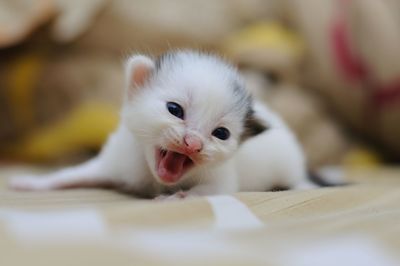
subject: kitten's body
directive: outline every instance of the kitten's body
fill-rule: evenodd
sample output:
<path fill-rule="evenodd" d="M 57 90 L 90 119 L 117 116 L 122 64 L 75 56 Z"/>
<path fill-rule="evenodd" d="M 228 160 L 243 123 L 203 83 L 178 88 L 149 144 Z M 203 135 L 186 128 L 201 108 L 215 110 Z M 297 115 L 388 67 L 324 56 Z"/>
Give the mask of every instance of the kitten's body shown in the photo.
<path fill-rule="evenodd" d="M 155 62 L 146 57 L 140 56 L 133 57 L 127 62 L 127 89 L 119 127 L 111 136 L 97 157 L 79 166 L 64 169 L 40 178 L 32 177 L 22 177 L 13 179 L 11 184 L 15 189 L 41 190 L 82 187 L 113 186 L 146 197 L 154 197 L 166 194 L 172 194 L 176 196 L 226 194 L 241 191 L 265 191 L 277 186 L 286 186 L 294 188 L 304 188 L 313 186 L 307 179 L 305 160 L 298 142 L 283 121 L 274 113 L 258 103 L 253 103 L 250 96 L 244 88 L 237 71 L 215 57 L 191 52 L 180 52 L 167 55 Z M 172 111 L 167 105 L 172 102 Z"/>

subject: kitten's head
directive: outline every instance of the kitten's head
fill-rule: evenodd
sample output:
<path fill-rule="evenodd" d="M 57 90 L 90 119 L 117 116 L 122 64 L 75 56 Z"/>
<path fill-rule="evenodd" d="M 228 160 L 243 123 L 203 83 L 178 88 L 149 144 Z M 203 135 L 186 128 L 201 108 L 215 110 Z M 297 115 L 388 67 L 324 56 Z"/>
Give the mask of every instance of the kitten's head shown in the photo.
<path fill-rule="evenodd" d="M 229 158 L 237 149 L 239 145 L 244 139 L 262 132 L 266 128 L 253 117 L 251 96 L 245 89 L 236 69 L 214 56 L 186 51 L 167 53 L 156 60 L 141 55 L 133 56 L 128 60 L 126 68 L 127 86 L 124 106 L 122 112 L 122 120 L 143 145 L 147 162 L 155 178 L 160 182 L 166 185 L 174 185 L 195 171 L 209 167 Z"/>

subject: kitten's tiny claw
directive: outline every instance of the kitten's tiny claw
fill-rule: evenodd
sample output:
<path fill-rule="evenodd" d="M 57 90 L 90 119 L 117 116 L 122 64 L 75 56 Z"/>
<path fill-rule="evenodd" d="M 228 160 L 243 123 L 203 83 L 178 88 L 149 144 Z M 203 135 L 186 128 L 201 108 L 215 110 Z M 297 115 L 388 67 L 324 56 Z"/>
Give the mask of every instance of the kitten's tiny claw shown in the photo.
<path fill-rule="evenodd" d="M 177 198 L 183 198 L 181 199 L 188 197 L 189 193 L 188 195 L 188 192 L 183 191 L 179 191 L 174 194 Z"/>
<path fill-rule="evenodd" d="M 158 201 L 166 200 L 170 195 L 167 195 L 164 194 L 160 195 L 154 198 L 153 200 Z"/>
<path fill-rule="evenodd" d="M 174 200 L 178 200 L 183 199 L 187 197 L 188 197 L 188 193 L 184 191 L 179 191 L 171 195 L 167 195 L 163 194 L 158 196 L 153 199 L 156 200 L 169 200 L 167 201 Z"/>

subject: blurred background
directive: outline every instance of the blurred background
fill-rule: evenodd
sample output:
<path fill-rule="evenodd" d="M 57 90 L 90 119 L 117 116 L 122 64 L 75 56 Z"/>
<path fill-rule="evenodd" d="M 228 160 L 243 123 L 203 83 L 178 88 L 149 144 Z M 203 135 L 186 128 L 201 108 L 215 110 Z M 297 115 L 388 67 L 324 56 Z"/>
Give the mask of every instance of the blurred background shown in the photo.
<path fill-rule="evenodd" d="M 0 0 L 0 164 L 33 163 L 43 165 L 53 165 L 77 162 L 94 155 L 117 124 L 123 86 L 122 68 L 125 58 L 132 53 L 144 53 L 156 56 L 170 49 L 179 48 L 192 48 L 219 53 L 238 66 L 243 73 L 249 89 L 283 116 L 300 140 L 308 157 L 310 169 L 334 165 L 350 168 L 392 166 L 400 161 L 400 2 L 395 0 L 219 0 L 34 0 Z"/>

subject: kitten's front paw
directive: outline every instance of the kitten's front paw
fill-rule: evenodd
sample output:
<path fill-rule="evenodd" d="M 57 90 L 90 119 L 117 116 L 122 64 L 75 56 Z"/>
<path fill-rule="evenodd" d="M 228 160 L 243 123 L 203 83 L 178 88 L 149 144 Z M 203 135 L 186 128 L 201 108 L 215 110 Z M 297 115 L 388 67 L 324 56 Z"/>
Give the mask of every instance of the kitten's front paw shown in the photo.
<path fill-rule="evenodd" d="M 22 191 L 32 191 L 43 190 L 47 190 L 51 189 L 50 184 L 45 178 L 41 178 L 36 176 L 16 176 L 18 177 L 14 177 L 9 180 L 9 187 L 15 190 Z"/>
<path fill-rule="evenodd" d="M 183 191 L 179 191 L 174 194 L 170 195 L 163 194 L 158 196 L 153 199 L 156 200 L 164 200 L 162 201 L 169 200 L 178 200 L 186 198 L 189 196 L 188 192 Z"/>

